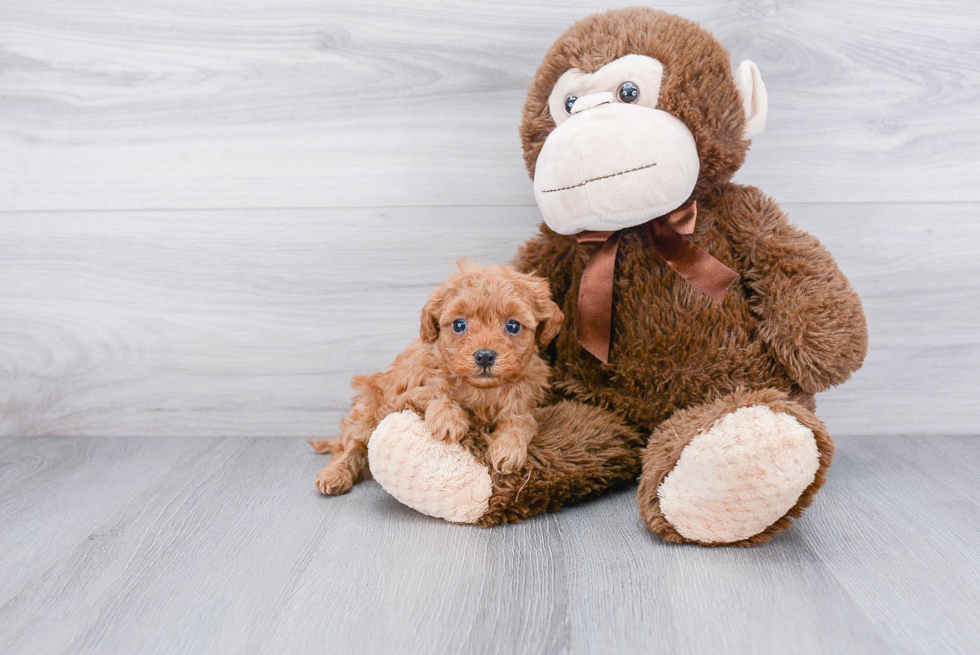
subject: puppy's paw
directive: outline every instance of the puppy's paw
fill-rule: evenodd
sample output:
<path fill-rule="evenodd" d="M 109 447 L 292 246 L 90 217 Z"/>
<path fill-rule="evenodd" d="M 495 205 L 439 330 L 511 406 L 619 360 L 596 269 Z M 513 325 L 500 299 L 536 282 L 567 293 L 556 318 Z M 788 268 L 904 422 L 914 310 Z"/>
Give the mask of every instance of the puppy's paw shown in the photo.
<path fill-rule="evenodd" d="M 353 479 L 347 471 L 341 468 L 327 466 L 318 473 L 316 477 L 316 487 L 322 494 L 329 495 L 341 495 L 350 491 L 354 483 Z"/>
<path fill-rule="evenodd" d="M 395 401 L 392 413 L 399 413 L 403 411 L 408 410 L 415 412 L 420 418 L 424 418 L 426 408 L 430 400 L 429 396 L 424 389 L 416 387 L 401 394 Z"/>
<path fill-rule="evenodd" d="M 444 399 L 435 399 L 428 407 L 425 412 L 425 423 L 435 438 L 451 443 L 457 443 L 461 441 L 471 427 L 464 411 L 457 403 Z"/>
<path fill-rule="evenodd" d="M 509 474 L 517 471 L 525 464 L 527 457 L 527 449 L 520 444 L 517 440 L 504 437 L 493 440 L 490 445 L 488 453 L 490 462 L 494 469 L 504 474 Z"/>

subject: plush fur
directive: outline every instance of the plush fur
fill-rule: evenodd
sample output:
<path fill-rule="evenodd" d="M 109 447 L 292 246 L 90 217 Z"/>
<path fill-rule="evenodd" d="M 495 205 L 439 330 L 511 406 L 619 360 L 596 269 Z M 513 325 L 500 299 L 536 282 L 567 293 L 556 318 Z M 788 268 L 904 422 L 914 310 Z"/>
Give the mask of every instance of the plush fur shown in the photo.
<path fill-rule="evenodd" d="M 814 481 L 820 457 L 813 432 L 789 414 L 773 411 L 765 405 L 754 405 L 729 412 L 691 440 L 657 490 L 662 516 L 674 529 L 688 539 L 703 542 L 731 543 L 750 538 L 762 532 L 793 507 L 802 493 Z"/>
<path fill-rule="evenodd" d="M 335 453 L 329 464 L 316 476 L 316 486 L 323 494 L 343 494 L 363 478 L 370 436 L 384 417 L 408 409 L 416 410 L 436 439 L 455 445 L 471 431 L 478 432 L 487 443 L 487 457 L 496 472 L 511 473 L 525 464 L 528 444 L 538 431 L 533 412 L 545 397 L 549 369 L 538 353 L 538 345 L 548 345 L 562 325 L 563 315 L 551 299 L 547 280 L 502 266 L 477 267 L 462 260 L 458 272 L 434 292 L 422 310 L 420 336 L 387 369 L 373 375 L 356 377 L 351 385 L 358 390 L 349 416 L 342 421 L 340 438 L 309 442 L 317 452 Z M 508 332 L 507 323 L 516 320 L 518 329 Z"/>
<path fill-rule="evenodd" d="M 548 111 L 548 98 L 555 83 L 565 71 L 575 67 L 585 73 L 593 73 L 607 63 L 629 54 L 642 54 L 659 60 L 665 66 L 658 107 L 678 118 L 691 130 L 697 144 L 701 168 L 694 196 L 699 197 L 729 179 L 744 161 L 748 145 L 742 138 L 745 122 L 745 113 L 734 80 L 728 52 L 711 34 L 693 22 L 678 16 L 645 8 L 626 8 L 590 16 L 576 23 L 557 39 L 547 52 L 534 78 L 526 99 L 520 133 L 528 172 L 533 177 L 537 157 L 548 135 L 556 126 Z"/>
<path fill-rule="evenodd" d="M 773 535 L 791 526 L 792 520 L 799 517 L 812 502 L 816 493 L 824 482 L 833 458 L 834 444 L 822 422 L 808 409 L 789 399 L 785 393 L 772 389 L 750 391 L 740 387 L 734 392 L 706 403 L 679 410 L 658 426 L 651 436 L 643 455 L 643 465 L 639 493 L 640 513 L 650 530 L 669 541 L 678 543 L 694 541 L 681 535 L 667 519 L 661 509 L 660 491 L 665 478 L 673 472 L 685 449 L 695 437 L 708 433 L 722 420 L 746 408 L 766 408 L 777 414 L 790 416 L 812 433 L 817 451 L 819 464 L 809 484 L 787 512 L 769 525 L 767 529 L 751 537 L 730 542 L 701 540 L 702 545 L 730 545 L 751 546 L 769 541 Z"/>
<path fill-rule="evenodd" d="M 512 474 L 490 471 L 494 486 L 488 511 L 477 523 L 483 527 L 509 522 L 516 522 L 542 512 L 554 511 L 571 502 L 577 502 L 597 496 L 610 488 L 635 479 L 640 470 L 643 435 L 601 408 L 579 403 L 559 401 L 536 411 L 539 433 L 530 444 L 527 463 L 523 469 Z M 467 444 L 473 452 L 483 455 L 482 443 L 475 440 Z"/>
<path fill-rule="evenodd" d="M 861 365 L 867 349 L 866 323 L 858 296 L 817 239 L 792 226 L 775 202 L 758 189 L 728 182 L 743 161 L 750 142 L 742 139 L 745 116 L 727 52 L 708 32 L 690 21 L 658 11 L 637 8 L 606 12 L 577 22 L 550 47 L 527 96 L 521 129 L 526 164 L 532 175 L 540 148 L 554 126 L 546 102 L 554 82 L 572 66 L 588 73 L 625 54 L 644 54 L 660 59 L 665 68 L 659 107 L 679 118 L 695 135 L 702 168 L 692 198 L 698 201 L 698 223 L 692 241 L 741 275 L 717 305 L 675 274 L 636 229 L 623 232 L 616 268 L 610 362 L 602 365 L 576 342 L 574 319 L 567 322 L 547 354 L 554 367 L 553 394 L 564 401 L 555 412 L 575 414 L 571 407 L 601 407 L 608 423 L 583 432 L 574 449 L 589 451 L 591 460 L 580 468 L 561 451 L 541 453 L 540 468 L 494 478 L 495 490 L 485 524 L 522 517 L 597 493 L 604 484 L 580 484 L 582 478 L 604 480 L 601 470 L 608 469 L 607 486 L 618 482 L 629 461 L 622 448 L 642 449 L 632 435 L 652 435 L 644 451 L 639 501 L 641 514 L 651 530 L 669 541 L 688 541 L 663 517 L 657 492 L 689 443 L 729 413 L 743 407 L 762 406 L 791 417 L 811 431 L 819 456 L 819 469 L 792 507 L 763 531 L 733 544 L 754 545 L 787 528 L 810 502 L 824 480 L 834 444 L 813 412 L 813 394 L 845 381 Z M 549 278 L 554 298 L 567 316 L 575 317 L 580 280 L 594 247 L 541 226 L 540 233 L 523 246 L 513 261 L 519 269 Z M 510 492 L 524 484 L 521 494 Z"/>
<path fill-rule="evenodd" d="M 714 303 L 675 273 L 637 231 L 624 233 L 620 246 L 614 290 L 612 353 L 609 365 L 601 365 L 577 343 L 572 321 L 557 337 L 554 350 L 554 387 L 561 395 L 614 409 L 631 422 L 651 431 L 677 409 L 745 387 L 781 389 L 805 405 L 813 404 L 813 394 L 845 381 L 862 362 L 868 344 L 864 316 L 857 295 L 818 240 L 792 226 L 773 201 L 754 188 L 725 184 L 699 202 L 698 224 L 691 240 L 740 274 L 721 304 Z M 593 247 L 577 243 L 576 237 L 558 235 L 542 225 L 541 234 L 524 245 L 514 261 L 519 268 L 545 274 L 551 279 L 554 297 L 568 317 L 576 315 L 579 281 Z"/>

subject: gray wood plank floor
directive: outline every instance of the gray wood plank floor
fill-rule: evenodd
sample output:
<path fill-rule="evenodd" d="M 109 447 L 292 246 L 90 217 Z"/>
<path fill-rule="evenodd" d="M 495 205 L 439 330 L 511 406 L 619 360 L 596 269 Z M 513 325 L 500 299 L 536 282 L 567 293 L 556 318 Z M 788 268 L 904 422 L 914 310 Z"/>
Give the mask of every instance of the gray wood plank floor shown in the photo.
<path fill-rule="evenodd" d="M 298 439 L 177 439 L 45 438 L 0 440 L 0 648 L 4 654 L 89 653 L 655 653 L 969 653 L 980 643 L 980 479 L 976 455 L 980 437 L 885 437 L 842 438 L 830 481 L 812 509 L 793 530 L 758 549 L 711 549 L 668 545 L 647 534 L 636 514 L 634 486 L 594 502 L 520 524 L 484 530 L 443 523 L 403 508 L 370 480 L 341 498 L 321 498 L 312 487 L 313 474 L 325 462 Z"/>

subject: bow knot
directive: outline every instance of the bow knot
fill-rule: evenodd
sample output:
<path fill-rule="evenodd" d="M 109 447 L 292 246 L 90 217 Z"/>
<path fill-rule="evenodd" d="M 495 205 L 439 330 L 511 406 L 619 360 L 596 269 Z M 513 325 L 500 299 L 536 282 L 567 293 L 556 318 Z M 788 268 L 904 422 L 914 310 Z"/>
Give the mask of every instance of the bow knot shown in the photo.
<path fill-rule="evenodd" d="M 651 220 L 638 227 L 646 231 L 655 249 L 671 268 L 696 288 L 717 302 L 721 302 L 732 282 L 739 277 L 737 273 L 723 264 L 684 236 L 694 233 L 697 215 L 697 201 L 691 200 L 668 214 Z M 576 324 L 578 343 L 604 363 L 608 362 L 610 344 L 613 283 L 616 259 L 623 230 L 618 231 L 583 232 L 578 235 L 579 244 L 601 244 L 587 263 L 581 279 Z"/>

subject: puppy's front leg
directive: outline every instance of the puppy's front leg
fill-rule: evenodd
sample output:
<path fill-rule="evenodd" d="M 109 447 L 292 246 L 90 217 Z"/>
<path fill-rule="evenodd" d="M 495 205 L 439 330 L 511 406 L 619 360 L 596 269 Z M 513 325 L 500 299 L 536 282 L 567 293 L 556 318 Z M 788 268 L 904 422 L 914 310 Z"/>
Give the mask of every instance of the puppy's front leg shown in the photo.
<path fill-rule="evenodd" d="M 496 428 L 492 435 L 488 453 L 491 465 L 497 470 L 505 474 L 513 473 L 521 468 L 526 462 L 528 444 L 537 432 L 537 423 L 531 414 L 526 415 L 511 415 L 498 420 Z"/>
<path fill-rule="evenodd" d="M 425 423 L 434 436 L 438 439 L 451 443 L 457 443 L 461 441 L 471 427 L 464 409 L 456 402 L 446 397 L 436 397 L 428 405 L 425 411 Z"/>
<path fill-rule="evenodd" d="M 429 405 L 437 395 L 431 387 L 423 386 L 418 386 L 410 389 L 401 394 L 395 401 L 393 411 L 398 412 L 410 409 L 418 413 L 420 417 L 424 417 Z"/>

